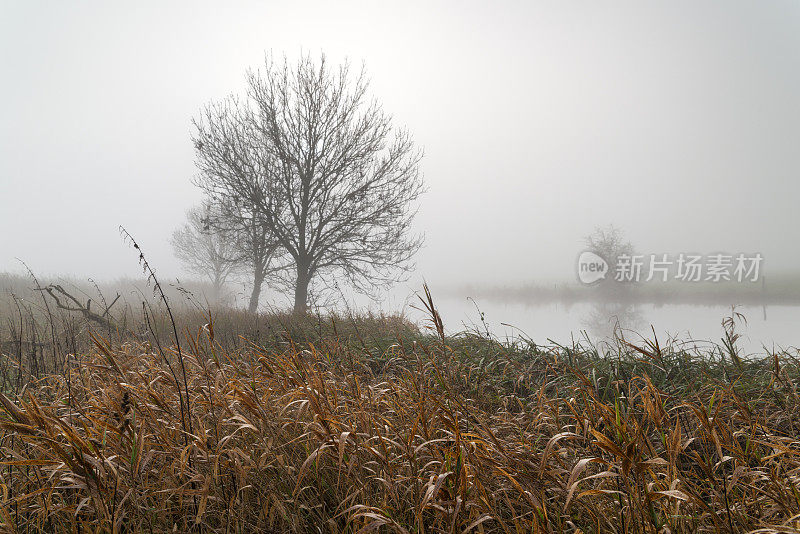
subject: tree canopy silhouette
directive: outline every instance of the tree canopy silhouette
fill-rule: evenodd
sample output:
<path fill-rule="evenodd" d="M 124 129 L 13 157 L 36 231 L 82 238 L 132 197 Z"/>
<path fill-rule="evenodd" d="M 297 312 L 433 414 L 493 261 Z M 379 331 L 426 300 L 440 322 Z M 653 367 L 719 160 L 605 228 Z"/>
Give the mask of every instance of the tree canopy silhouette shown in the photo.
<path fill-rule="evenodd" d="M 193 138 L 199 175 L 196 183 L 220 206 L 226 206 L 232 219 L 243 205 L 248 213 L 256 213 L 269 230 L 269 238 L 276 248 L 270 281 L 293 290 L 295 311 L 306 311 L 311 291 L 324 292 L 343 281 L 360 292 L 374 295 L 374 291 L 396 280 L 412 268 L 412 257 L 422 244 L 422 236 L 411 233 L 416 201 L 424 189 L 419 167 L 421 155 L 407 131 L 393 127 L 391 118 L 368 93 L 369 82 L 362 70 L 354 76 L 348 63 L 332 68 L 323 55 L 318 62 L 306 54 L 296 64 L 267 58 L 262 70 L 248 72 L 246 97 L 233 96 L 207 106 L 195 123 Z"/>

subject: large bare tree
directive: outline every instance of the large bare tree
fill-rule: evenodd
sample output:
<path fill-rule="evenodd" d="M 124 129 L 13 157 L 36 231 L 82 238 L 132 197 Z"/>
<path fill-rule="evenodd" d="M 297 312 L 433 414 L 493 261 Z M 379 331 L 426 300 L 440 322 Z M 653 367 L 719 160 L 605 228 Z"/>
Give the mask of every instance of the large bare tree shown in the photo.
<path fill-rule="evenodd" d="M 195 122 L 196 163 L 200 173 L 196 183 L 212 197 L 227 205 L 242 203 L 253 208 L 270 228 L 270 235 L 279 248 L 277 280 L 293 289 L 295 311 L 306 311 L 312 284 L 323 290 L 343 282 L 368 295 L 394 281 L 410 269 L 413 256 L 422 244 L 422 237 L 411 233 L 416 201 L 424 188 L 418 168 L 421 154 L 405 130 L 394 128 L 390 117 L 368 93 L 369 83 L 363 72 L 353 74 L 348 63 L 332 68 L 323 56 L 317 61 L 306 55 L 295 64 L 267 58 L 262 70 L 248 72 L 246 98 L 232 97 L 207 107 Z"/>

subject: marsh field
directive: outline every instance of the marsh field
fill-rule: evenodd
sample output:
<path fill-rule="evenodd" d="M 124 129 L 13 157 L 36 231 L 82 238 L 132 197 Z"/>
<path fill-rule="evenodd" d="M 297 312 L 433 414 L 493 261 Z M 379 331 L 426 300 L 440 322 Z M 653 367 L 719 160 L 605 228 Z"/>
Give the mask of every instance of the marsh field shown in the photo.
<path fill-rule="evenodd" d="M 690 2 L 320 2 L 56 2 L 0 0 L 0 459 L 0 533 L 597 534 L 800 533 L 800 179 L 800 2 Z"/>
<path fill-rule="evenodd" d="M 736 313 L 720 326 L 720 342 L 691 345 L 649 336 L 619 338 L 613 343 L 540 344 L 523 336 L 500 339 L 478 328 L 456 332 L 445 329 L 434 296 L 422 289 L 416 307 L 422 319 L 370 314 L 254 314 L 232 309 L 207 309 L 195 299 L 172 295 L 170 311 L 158 300 L 112 308 L 107 325 L 58 308 L 30 287 L 26 295 L 6 293 L 3 309 L 0 438 L 0 522 L 6 532 L 794 532 L 800 529 L 799 355 L 794 348 L 750 357 L 740 347 Z"/>

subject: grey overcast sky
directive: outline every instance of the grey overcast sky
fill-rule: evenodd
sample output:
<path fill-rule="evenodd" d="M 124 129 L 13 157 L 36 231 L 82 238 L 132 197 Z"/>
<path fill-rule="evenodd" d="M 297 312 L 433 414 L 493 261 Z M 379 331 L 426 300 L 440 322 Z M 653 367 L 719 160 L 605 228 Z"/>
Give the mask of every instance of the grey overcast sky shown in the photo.
<path fill-rule="evenodd" d="M 582 240 L 597 225 L 616 224 L 644 252 L 762 252 L 766 269 L 791 269 L 800 265 L 800 179 L 800 3 L 793 1 L 750 2 L 693 0 L 672 2 L 360 2 L 1 2 L 0 15 L 0 270 L 19 271 L 18 257 L 39 273 L 110 279 L 139 273 L 135 255 L 122 241 L 117 230 L 121 223 L 137 238 L 163 276 L 181 275 L 167 240 L 200 195 L 190 181 L 195 175 L 189 123 L 204 104 L 244 90 L 245 69 L 259 66 L 266 52 L 293 57 L 304 51 L 364 64 L 372 80 L 372 93 L 426 151 L 422 167 L 428 187 L 415 225 L 427 237 L 412 281 L 495 283 L 571 278 Z"/>

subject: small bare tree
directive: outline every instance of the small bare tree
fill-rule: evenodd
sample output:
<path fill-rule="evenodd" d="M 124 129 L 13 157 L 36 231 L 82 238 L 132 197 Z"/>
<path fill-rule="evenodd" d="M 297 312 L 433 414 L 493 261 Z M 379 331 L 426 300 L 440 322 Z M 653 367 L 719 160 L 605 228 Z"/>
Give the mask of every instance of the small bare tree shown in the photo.
<path fill-rule="evenodd" d="M 600 255 L 607 261 L 611 263 L 615 263 L 620 255 L 633 255 L 634 249 L 631 243 L 625 239 L 624 233 L 620 228 L 610 225 L 605 227 L 596 227 L 592 234 L 588 235 L 585 239 L 585 243 L 588 248 L 594 252 Z"/>
<path fill-rule="evenodd" d="M 187 222 L 179 229 L 174 232 L 171 241 L 175 255 L 187 271 L 205 277 L 212 284 L 213 292 L 212 298 L 216 303 L 220 300 L 224 284 L 243 262 L 236 240 L 228 239 L 211 224 L 215 217 L 212 213 L 211 204 L 205 203 L 200 207 L 191 208 L 187 213 Z"/>
<path fill-rule="evenodd" d="M 195 122 L 196 163 L 201 173 L 196 182 L 211 197 L 228 206 L 244 205 L 252 207 L 269 227 L 271 238 L 278 247 L 277 281 L 294 290 L 294 310 L 306 311 L 312 281 L 325 290 L 342 280 L 367 295 L 399 278 L 412 267 L 411 261 L 423 238 L 411 234 L 414 204 L 424 188 L 418 168 L 421 156 L 407 132 L 393 128 L 390 118 L 374 100 L 367 99 L 368 82 L 363 72 L 353 76 L 347 63 L 332 70 L 324 56 L 318 62 L 305 55 L 296 65 L 266 59 L 263 71 L 249 73 L 246 99 L 232 97 L 218 104 L 209 105 Z"/>
<path fill-rule="evenodd" d="M 271 262 L 278 247 L 271 235 L 271 228 L 262 214 L 255 208 L 254 203 L 241 199 L 236 199 L 236 202 L 223 198 L 219 205 L 216 215 L 209 221 L 210 225 L 236 249 L 238 261 L 248 272 L 252 277 L 252 288 L 248 308 L 252 314 L 257 311 L 263 286 L 268 277 L 276 271 Z"/>
<path fill-rule="evenodd" d="M 601 283 L 601 287 L 618 292 L 622 290 L 624 286 L 629 286 L 629 283 L 623 284 L 619 283 L 615 280 L 614 271 L 620 257 L 626 255 L 631 257 L 634 253 L 634 247 L 625 237 L 624 233 L 620 228 L 610 225 L 606 227 L 596 227 L 593 233 L 589 235 L 585 238 L 585 243 L 588 249 L 598 254 L 606 260 L 610 266 L 611 272 Z"/>

